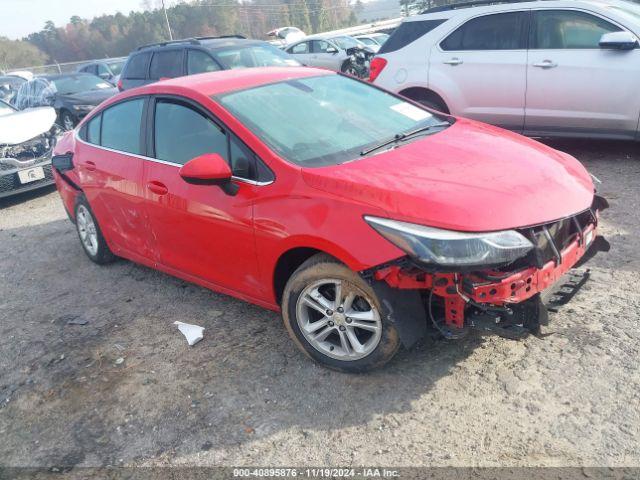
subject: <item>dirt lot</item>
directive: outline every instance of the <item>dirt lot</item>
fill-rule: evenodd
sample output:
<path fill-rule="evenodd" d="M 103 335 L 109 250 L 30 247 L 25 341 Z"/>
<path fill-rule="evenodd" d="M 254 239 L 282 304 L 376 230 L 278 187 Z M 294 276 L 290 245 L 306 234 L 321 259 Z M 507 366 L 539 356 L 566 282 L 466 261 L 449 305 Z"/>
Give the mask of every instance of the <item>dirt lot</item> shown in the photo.
<path fill-rule="evenodd" d="M 634 144 L 595 142 L 558 142 L 553 145 L 572 153 L 603 181 L 600 191 L 612 204 L 604 216 L 602 231 L 612 244 L 612 251 L 591 261 L 592 277 L 571 303 L 553 315 L 542 336 L 518 342 L 474 335 L 458 342 L 426 340 L 376 373 L 358 376 L 335 373 L 316 366 L 293 348 L 277 315 L 123 260 L 104 268 L 87 260 L 55 191 L 49 190 L 0 202 L 0 466 L 205 465 L 323 465 L 462 466 L 533 465 L 640 466 L 640 373 L 637 366 L 640 353 L 640 149 Z M 206 326 L 204 341 L 190 348 L 171 322 L 178 320 Z M 68 324 L 71 319 L 87 320 L 85 325 Z"/>

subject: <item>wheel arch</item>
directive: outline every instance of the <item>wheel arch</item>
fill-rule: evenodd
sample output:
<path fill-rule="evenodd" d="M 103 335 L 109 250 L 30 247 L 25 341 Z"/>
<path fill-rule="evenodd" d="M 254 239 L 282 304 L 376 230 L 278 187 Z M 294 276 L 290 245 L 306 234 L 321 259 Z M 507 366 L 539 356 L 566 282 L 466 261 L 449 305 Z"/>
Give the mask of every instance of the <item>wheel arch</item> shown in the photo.
<path fill-rule="evenodd" d="M 363 270 L 367 267 L 347 252 L 338 246 L 329 242 L 318 239 L 308 239 L 295 245 L 290 245 L 280 253 L 272 269 L 272 281 L 273 295 L 277 304 L 280 305 L 285 286 L 290 277 L 300 265 L 313 256 L 321 253 L 326 254 L 344 264 L 352 270 L 356 272 Z"/>
<path fill-rule="evenodd" d="M 449 107 L 446 101 L 440 94 L 429 88 L 423 87 L 410 87 L 405 89 L 398 92 L 399 94 L 408 98 L 415 101 L 423 100 L 427 100 L 431 101 L 440 105 L 444 108 L 443 113 L 450 113 Z"/>

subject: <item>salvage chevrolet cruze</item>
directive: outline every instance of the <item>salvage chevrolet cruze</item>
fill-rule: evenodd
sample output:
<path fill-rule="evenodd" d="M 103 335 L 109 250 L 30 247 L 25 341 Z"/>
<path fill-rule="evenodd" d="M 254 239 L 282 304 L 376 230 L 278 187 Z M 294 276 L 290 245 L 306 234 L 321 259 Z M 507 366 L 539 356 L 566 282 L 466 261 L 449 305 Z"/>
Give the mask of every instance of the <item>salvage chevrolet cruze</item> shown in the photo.
<path fill-rule="evenodd" d="M 582 258 L 595 241 L 599 212 L 606 202 L 595 195 L 591 176 L 575 158 L 521 136 L 469 120 L 442 115 L 380 89 L 347 76 L 310 68 L 261 68 L 198 75 L 165 81 L 122 93 L 98 107 L 56 146 L 54 165 L 56 185 L 88 257 L 99 265 L 122 257 L 282 313 L 288 333 L 301 350 L 321 364 L 344 371 L 361 372 L 390 361 L 401 345 L 410 346 L 430 330 L 455 339 L 474 326 L 516 339 L 537 328 L 545 313 L 539 295 Z"/>

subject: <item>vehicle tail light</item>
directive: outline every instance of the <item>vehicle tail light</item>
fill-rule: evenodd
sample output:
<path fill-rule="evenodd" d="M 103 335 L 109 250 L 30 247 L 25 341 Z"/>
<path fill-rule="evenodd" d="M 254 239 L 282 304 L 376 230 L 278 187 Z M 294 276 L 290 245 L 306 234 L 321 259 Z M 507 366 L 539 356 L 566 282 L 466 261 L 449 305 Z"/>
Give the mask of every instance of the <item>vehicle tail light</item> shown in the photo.
<path fill-rule="evenodd" d="M 375 80 L 386 66 L 388 62 L 386 59 L 379 57 L 374 57 L 371 62 L 370 69 L 369 82 L 374 82 Z"/>
<path fill-rule="evenodd" d="M 123 84 L 122 79 L 119 79 L 117 83 L 117 87 L 120 92 L 124 91 L 123 90 Z"/>

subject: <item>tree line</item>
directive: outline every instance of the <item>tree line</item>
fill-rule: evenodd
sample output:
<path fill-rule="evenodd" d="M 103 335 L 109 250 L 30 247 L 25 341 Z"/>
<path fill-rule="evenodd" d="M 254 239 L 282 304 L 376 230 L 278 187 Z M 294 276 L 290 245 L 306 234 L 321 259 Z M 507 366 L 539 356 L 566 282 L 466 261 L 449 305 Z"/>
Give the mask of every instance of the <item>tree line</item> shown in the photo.
<path fill-rule="evenodd" d="M 46 63 L 60 63 L 126 55 L 140 45 L 168 40 L 169 35 L 163 9 L 156 8 L 144 11 L 125 14 L 104 15 L 88 20 L 74 15 L 65 27 L 57 27 L 49 20 L 42 30 L 31 34 L 21 41 L 13 41 L 0 37 L 0 69 L 18 68 Z M 182 2 L 167 8 L 167 15 L 174 38 L 239 34 L 252 38 L 266 38 L 266 33 L 275 28 L 285 26 L 296 26 L 308 34 L 346 27 L 357 23 L 355 13 L 347 0 L 258 0 L 240 3 L 236 0 L 197 0 L 189 3 Z"/>

